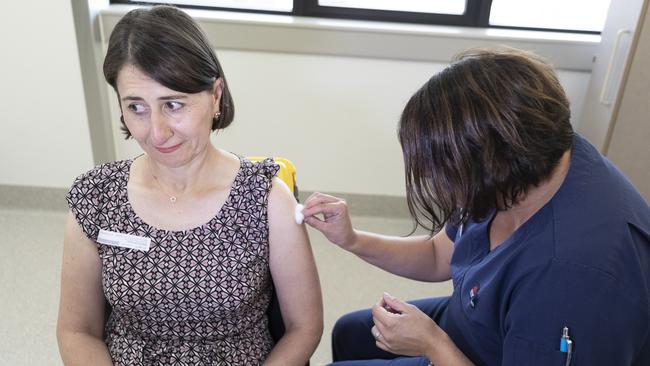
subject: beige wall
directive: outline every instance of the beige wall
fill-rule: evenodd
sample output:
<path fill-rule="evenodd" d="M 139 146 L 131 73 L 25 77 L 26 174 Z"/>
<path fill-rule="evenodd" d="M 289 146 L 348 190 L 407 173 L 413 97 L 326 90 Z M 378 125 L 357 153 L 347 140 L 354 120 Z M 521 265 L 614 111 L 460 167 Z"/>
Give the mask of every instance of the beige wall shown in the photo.
<path fill-rule="evenodd" d="M 632 59 L 626 83 L 624 85 L 621 101 L 607 152 L 607 156 L 617 165 L 639 190 L 646 200 L 650 202 L 650 67 L 650 12 L 650 8 L 646 2 L 645 15 L 641 26 L 636 51 L 631 55 Z"/>
<path fill-rule="evenodd" d="M 4 6 L 0 14 L 0 43 L 2 47 L 0 64 L 0 185 L 13 185 L 55 187 L 68 187 L 76 175 L 92 166 L 92 159 L 83 90 L 81 80 L 71 8 L 68 0 L 47 1 L 16 1 Z"/>
<path fill-rule="evenodd" d="M 434 73 L 442 69 L 445 65 L 438 63 L 403 61 L 349 57 L 341 57 L 226 50 L 217 51 L 232 89 L 236 107 L 236 119 L 233 125 L 213 138 L 215 145 L 243 155 L 270 155 L 287 157 L 297 166 L 299 187 L 303 190 L 401 196 L 405 194 L 402 157 L 396 130 L 400 113 L 408 98 Z M 570 97 L 574 111 L 580 112 L 590 73 L 560 71 L 560 77 Z M 125 141 L 118 136 L 115 140 L 117 153 L 120 158 L 126 158 L 139 154 L 139 148 L 133 142 Z M 113 106 L 113 120 L 118 121 L 117 107 Z"/>

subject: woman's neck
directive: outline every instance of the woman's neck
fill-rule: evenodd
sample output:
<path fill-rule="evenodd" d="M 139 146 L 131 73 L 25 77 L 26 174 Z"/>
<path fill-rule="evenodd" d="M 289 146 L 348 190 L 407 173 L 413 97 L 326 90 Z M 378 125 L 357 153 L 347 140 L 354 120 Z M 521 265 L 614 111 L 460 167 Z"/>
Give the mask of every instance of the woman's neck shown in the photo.
<path fill-rule="evenodd" d="M 509 209 L 497 212 L 490 227 L 490 244 L 492 250 L 505 240 L 545 205 L 550 201 L 560 188 L 568 173 L 570 165 L 571 151 L 566 151 L 562 156 L 558 164 L 553 170 L 548 178 L 536 186 L 531 187 L 523 198 Z"/>
<path fill-rule="evenodd" d="M 210 181 L 209 176 L 214 170 L 209 167 L 217 164 L 220 159 L 220 151 L 209 144 L 204 151 L 194 157 L 187 163 L 178 167 L 168 167 L 155 162 L 151 157 L 145 155 L 145 174 L 148 174 L 151 179 L 164 190 L 174 194 L 183 194 L 202 186 L 204 182 Z"/>

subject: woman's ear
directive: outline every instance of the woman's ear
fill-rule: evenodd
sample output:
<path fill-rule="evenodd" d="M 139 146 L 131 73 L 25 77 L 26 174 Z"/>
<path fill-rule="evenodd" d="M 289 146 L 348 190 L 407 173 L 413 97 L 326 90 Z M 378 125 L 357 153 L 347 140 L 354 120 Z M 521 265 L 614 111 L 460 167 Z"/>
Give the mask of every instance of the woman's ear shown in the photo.
<path fill-rule="evenodd" d="M 212 93 L 214 97 L 213 102 L 214 100 L 215 114 L 218 110 L 219 112 L 219 107 L 223 90 L 223 79 L 224 78 L 220 77 L 219 78 L 215 80 L 213 87 L 213 93 Z"/>

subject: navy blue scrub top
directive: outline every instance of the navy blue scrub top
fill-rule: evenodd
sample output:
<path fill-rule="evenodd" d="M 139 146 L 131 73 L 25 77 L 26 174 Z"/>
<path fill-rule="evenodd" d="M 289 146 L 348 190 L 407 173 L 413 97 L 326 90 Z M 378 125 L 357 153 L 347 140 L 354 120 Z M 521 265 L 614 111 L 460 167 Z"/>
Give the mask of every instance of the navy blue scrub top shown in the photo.
<path fill-rule="evenodd" d="M 650 207 L 626 178 L 585 140 L 577 134 L 574 138 L 569 172 L 559 190 L 549 202 L 492 252 L 489 248 L 489 224 L 495 213 L 483 221 L 467 223 L 460 227 L 447 224 L 445 231 L 455 246 L 451 264 L 454 288 L 442 326 L 462 351 L 478 365 L 565 365 L 566 353 L 560 352 L 560 340 L 563 328 L 567 326 L 574 345 L 571 365 L 607 366 L 636 365 L 650 366 Z"/>

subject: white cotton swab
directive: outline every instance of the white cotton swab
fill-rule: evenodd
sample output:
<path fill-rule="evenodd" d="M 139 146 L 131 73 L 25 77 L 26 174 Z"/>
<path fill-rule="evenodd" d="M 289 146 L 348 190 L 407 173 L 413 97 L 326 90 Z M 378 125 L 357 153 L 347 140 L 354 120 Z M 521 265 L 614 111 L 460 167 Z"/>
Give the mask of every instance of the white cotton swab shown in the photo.
<path fill-rule="evenodd" d="M 294 214 L 295 222 L 299 225 L 301 225 L 302 224 L 304 220 L 304 216 L 302 212 L 302 211 L 304 207 L 302 204 L 297 204 L 295 207 Z"/>

